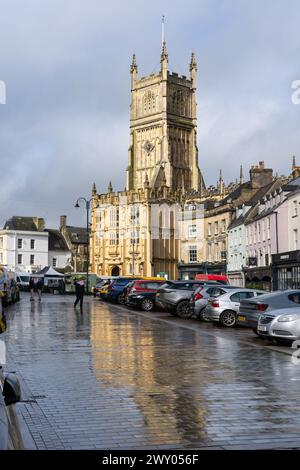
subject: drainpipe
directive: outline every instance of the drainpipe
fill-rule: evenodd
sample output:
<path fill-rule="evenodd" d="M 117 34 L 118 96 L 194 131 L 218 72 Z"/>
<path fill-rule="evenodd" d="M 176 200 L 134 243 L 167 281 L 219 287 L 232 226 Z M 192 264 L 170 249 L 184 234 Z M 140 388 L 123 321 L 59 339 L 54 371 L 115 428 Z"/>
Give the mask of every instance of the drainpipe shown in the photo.
<path fill-rule="evenodd" d="M 273 290 L 277 290 L 278 288 L 278 275 L 277 271 L 273 265 L 272 261 L 271 263 L 271 268 L 272 278 Z M 274 211 L 275 217 L 276 235 L 276 252 L 278 255 L 279 251 L 279 247 L 278 230 L 278 212 L 276 211 Z"/>
<path fill-rule="evenodd" d="M 275 220 L 276 224 L 276 251 L 278 255 L 279 252 L 279 248 L 278 231 L 278 212 L 276 211 L 274 211 L 276 222 Z"/>

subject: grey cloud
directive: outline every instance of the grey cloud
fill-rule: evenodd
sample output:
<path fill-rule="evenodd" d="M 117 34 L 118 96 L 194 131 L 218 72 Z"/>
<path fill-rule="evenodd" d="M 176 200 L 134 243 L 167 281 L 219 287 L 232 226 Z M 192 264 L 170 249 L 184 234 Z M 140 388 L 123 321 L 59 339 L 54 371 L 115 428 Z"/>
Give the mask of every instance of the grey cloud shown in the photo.
<path fill-rule="evenodd" d="M 110 179 L 115 189 L 124 189 L 129 140 L 130 64 L 132 51 L 136 52 L 140 75 L 144 75 L 159 67 L 160 51 L 160 15 L 164 13 L 167 18 L 166 29 L 170 66 L 174 71 L 187 74 L 191 49 L 195 51 L 198 61 L 198 130 L 199 162 L 208 184 L 216 182 L 219 167 L 223 167 L 226 180 L 230 181 L 238 176 L 240 162 L 246 168 L 261 159 L 280 173 L 288 173 L 292 154 L 300 155 L 298 134 L 300 107 L 291 104 L 291 81 L 300 78 L 298 63 L 300 40 L 298 32 L 300 14 L 297 0 L 258 1 L 209 0 L 165 1 L 144 1 L 54 0 L 0 0 L 1 28 L 0 78 L 7 83 L 7 104 L 0 107 L 0 150 L 2 169 L 0 193 L 1 201 L 0 223 L 13 214 L 46 216 L 48 225 L 56 226 L 60 213 L 67 213 L 71 222 L 84 223 L 84 212 L 72 209 L 77 196 L 89 195 L 94 180 L 99 191 L 105 191 Z"/>

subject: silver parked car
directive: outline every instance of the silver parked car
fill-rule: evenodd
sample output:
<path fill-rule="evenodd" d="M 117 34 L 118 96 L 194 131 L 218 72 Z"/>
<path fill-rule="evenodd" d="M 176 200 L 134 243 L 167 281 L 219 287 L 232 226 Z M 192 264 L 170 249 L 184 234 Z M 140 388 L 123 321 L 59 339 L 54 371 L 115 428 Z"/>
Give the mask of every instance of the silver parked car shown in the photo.
<path fill-rule="evenodd" d="M 300 290 L 294 290 L 277 291 L 263 295 L 258 298 L 248 299 L 241 301 L 237 322 L 238 325 L 252 328 L 255 333 L 257 333 L 258 320 L 261 314 L 272 312 L 279 309 L 286 308 L 293 308 L 300 304 Z"/>
<path fill-rule="evenodd" d="M 210 282 L 200 281 L 191 280 L 189 281 L 170 281 L 165 284 L 157 291 L 156 296 L 156 302 L 158 306 L 171 313 L 172 315 L 181 317 L 182 318 L 189 318 L 191 315 L 189 305 L 190 299 L 195 290 L 200 287 Z M 216 285 L 213 281 L 211 284 Z"/>
<path fill-rule="evenodd" d="M 208 303 L 209 298 L 215 298 L 220 296 L 224 294 L 229 291 L 236 290 L 237 288 L 236 286 L 224 285 L 219 285 L 215 286 L 209 285 L 203 285 L 205 286 L 198 287 L 191 298 L 190 303 L 190 310 L 191 316 L 197 316 L 200 320 L 204 321 L 206 320 L 205 313 L 205 309 Z"/>
<path fill-rule="evenodd" d="M 266 293 L 263 291 L 252 289 L 247 289 L 239 288 L 232 291 L 226 293 L 217 298 L 213 298 L 208 300 L 208 304 L 205 310 L 204 314 L 207 319 L 214 322 L 219 322 L 222 326 L 231 327 L 235 326 L 236 322 L 236 318 L 239 310 L 240 302 L 245 299 L 249 299 Z"/>
<path fill-rule="evenodd" d="M 274 310 L 269 313 L 265 313 L 260 315 L 258 323 L 257 330 L 258 334 L 262 336 L 266 336 L 274 338 L 277 340 L 291 343 L 292 342 L 300 339 L 300 305 L 299 307 L 289 308 Z"/>

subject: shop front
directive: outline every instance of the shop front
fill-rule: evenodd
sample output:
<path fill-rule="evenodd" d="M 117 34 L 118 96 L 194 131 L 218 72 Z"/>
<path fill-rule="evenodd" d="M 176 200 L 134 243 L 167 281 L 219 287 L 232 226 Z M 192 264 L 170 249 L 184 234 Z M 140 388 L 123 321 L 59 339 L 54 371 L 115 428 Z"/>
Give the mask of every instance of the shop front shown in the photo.
<path fill-rule="evenodd" d="M 273 290 L 284 289 L 300 289 L 300 250 L 293 251 L 272 255 L 273 286 Z"/>
<path fill-rule="evenodd" d="M 245 287 L 259 289 L 267 291 L 272 291 L 272 273 L 271 266 L 253 267 L 249 265 L 243 269 L 245 281 Z"/>

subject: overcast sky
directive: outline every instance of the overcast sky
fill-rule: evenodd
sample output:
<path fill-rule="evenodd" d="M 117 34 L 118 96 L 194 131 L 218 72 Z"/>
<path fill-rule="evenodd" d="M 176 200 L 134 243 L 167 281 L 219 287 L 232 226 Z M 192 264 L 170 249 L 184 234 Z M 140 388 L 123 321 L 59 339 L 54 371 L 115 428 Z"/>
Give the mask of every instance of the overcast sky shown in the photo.
<path fill-rule="evenodd" d="M 221 167 L 226 182 L 235 180 L 242 162 L 247 175 L 250 164 L 263 160 L 279 174 L 289 173 L 293 153 L 300 160 L 300 106 L 291 102 L 291 83 L 300 77 L 300 2 L 296 0 L 126 0 L 0 0 L 0 79 L 7 84 L 7 104 L 0 106 L 0 147 L 1 169 L 0 196 L 0 225 L 11 215 L 34 215 L 46 218 L 48 227 L 58 227 L 60 214 L 67 214 L 69 224 L 84 224 L 85 214 L 83 209 L 77 210 L 72 207 L 78 196 L 90 196 L 92 182 L 96 183 L 98 192 L 105 192 L 109 181 L 119 190 L 124 188 L 129 142 L 130 66 L 132 52 L 136 53 L 140 76 L 159 69 L 161 42 L 161 15 L 166 14 L 166 35 L 170 70 L 187 75 L 191 50 L 195 52 L 198 64 L 198 131 L 199 163 L 207 184 L 215 183 Z"/>

